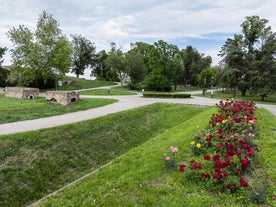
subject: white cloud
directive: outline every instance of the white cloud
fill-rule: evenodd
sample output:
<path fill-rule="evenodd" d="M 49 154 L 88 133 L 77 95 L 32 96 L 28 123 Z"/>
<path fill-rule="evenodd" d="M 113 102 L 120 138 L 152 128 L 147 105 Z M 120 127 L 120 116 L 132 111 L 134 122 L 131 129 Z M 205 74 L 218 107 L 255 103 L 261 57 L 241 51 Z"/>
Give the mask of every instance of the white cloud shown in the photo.
<path fill-rule="evenodd" d="M 111 42 L 116 42 L 118 46 L 128 49 L 131 42 L 141 41 L 152 43 L 160 39 L 173 44 L 177 44 L 181 49 L 190 43 L 195 44 L 199 52 L 203 52 L 207 55 L 211 55 L 215 61 L 220 48 L 226 39 L 234 34 L 241 32 L 240 24 L 244 21 L 245 16 L 258 15 L 269 20 L 269 24 L 274 30 L 276 27 L 276 14 L 274 10 L 276 6 L 275 0 L 242 0 L 148 0 L 138 0 L 134 1 L 118 0 L 40 0 L 33 1 L 27 0 L 0 0 L 1 23 L 0 24 L 0 47 L 6 46 L 10 48 L 11 44 L 6 36 L 6 32 L 13 27 L 23 24 L 33 30 L 35 29 L 36 23 L 40 13 L 44 10 L 51 14 L 60 23 L 60 27 L 66 35 L 75 34 L 81 34 L 95 43 L 98 50 L 103 49 L 109 50 Z M 5 56 L 5 59 L 10 57 Z"/>

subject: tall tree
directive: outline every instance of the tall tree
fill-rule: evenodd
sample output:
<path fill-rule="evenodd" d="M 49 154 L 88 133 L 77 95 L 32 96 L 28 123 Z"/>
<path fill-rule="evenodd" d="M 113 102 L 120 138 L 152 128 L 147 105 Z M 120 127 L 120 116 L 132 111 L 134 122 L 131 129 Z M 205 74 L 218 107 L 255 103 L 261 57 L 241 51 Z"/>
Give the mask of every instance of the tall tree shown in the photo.
<path fill-rule="evenodd" d="M 160 41 L 154 43 L 155 50 L 152 50 L 151 57 L 149 60 L 149 66 L 151 71 L 147 76 L 145 80 L 146 85 L 147 84 L 148 88 L 152 90 L 163 91 L 170 91 L 175 75 L 176 71 L 179 67 L 180 62 L 178 60 L 179 54 L 179 50 L 177 46 L 170 44 L 167 43 L 162 40 L 158 40 Z"/>
<path fill-rule="evenodd" d="M 2 68 L 2 64 L 4 60 L 5 59 L 2 59 L 7 49 L 6 47 L 0 47 L 0 87 L 5 87 L 7 82 L 8 72 L 6 69 Z"/>
<path fill-rule="evenodd" d="M 183 61 L 184 65 L 183 76 L 183 84 L 185 85 L 189 84 L 193 85 L 197 85 L 197 77 L 200 72 L 205 68 L 209 68 L 210 67 L 212 62 L 212 58 L 210 56 L 206 56 L 205 58 L 204 54 L 199 53 L 196 49 L 191 46 L 187 46 L 185 50 L 184 48 L 181 52 L 181 54 Z"/>
<path fill-rule="evenodd" d="M 249 89 L 262 96 L 262 100 L 267 95 L 273 92 L 275 87 L 271 78 L 275 77 L 275 34 L 273 34 L 270 26 L 267 26 L 268 20 L 255 16 L 251 16 L 244 18 L 246 19 L 241 25 L 243 34 L 234 36 L 234 39 L 228 39 L 219 54 L 223 57 L 222 63 L 223 67 L 222 73 L 232 74 L 233 77 L 232 82 L 233 82 L 232 86 L 238 87 L 241 91 L 242 95 L 246 95 L 246 91 Z"/>
<path fill-rule="evenodd" d="M 70 57 L 71 55 L 71 47 L 65 35 L 63 35 L 58 22 L 53 17 L 53 16 L 43 11 L 38 20 L 35 32 L 33 33 L 26 27 L 20 24 L 18 28 L 12 28 L 7 34 L 14 45 L 14 49 L 11 50 L 12 59 L 15 72 L 21 75 L 23 84 L 27 86 L 32 85 L 39 87 L 43 87 L 50 82 L 54 82 L 58 77 L 63 75 L 69 71 L 69 67 L 71 63 Z"/>
<path fill-rule="evenodd" d="M 116 45 L 113 41 L 111 44 L 111 52 L 110 50 L 109 55 L 106 59 L 105 62 L 107 66 L 112 70 L 110 71 L 114 70 L 118 75 L 120 80 L 121 86 L 123 86 L 124 81 L 126 77 L 125 64 L 124 65 L 125 57 L 125 56 L 121 49 L 117 49 L 116 46 Z"/>
<path fill-rule="evenodd" d="M 92 42 L 84 37 L 80 35 L 71 35 L 72 39 L 71 43 L 73 52 L 72 57 L 72 68 L 71 72 L 75 73 L 78 79 L 79 75 L 83 75 L 84 74 L 84 70 L 90 66 L 92 67 L 95 65 L 96 57 L 96 48 Z"/>
<path fill-rule="evenodd" d="M 244 45 L 243 36 L 241 35 L 234 35 L 234 39 L 228 38 L 227 40 L 221 49 L 220 53 L 219 55 L 224 58 L 221 62 L 221 67 L 222 65 L 223 70 L 220 71 L 220 80 L 226 82 L 224 81 L 228 79 L 230 87 L 233 88 L 233 98 L 237 97 L 236 96 L 236 89 L 238 88 L 239 84 L 242 84 L 242 81 L 247 71 L 246 56 L 246 52 L 244 49 Z"/>

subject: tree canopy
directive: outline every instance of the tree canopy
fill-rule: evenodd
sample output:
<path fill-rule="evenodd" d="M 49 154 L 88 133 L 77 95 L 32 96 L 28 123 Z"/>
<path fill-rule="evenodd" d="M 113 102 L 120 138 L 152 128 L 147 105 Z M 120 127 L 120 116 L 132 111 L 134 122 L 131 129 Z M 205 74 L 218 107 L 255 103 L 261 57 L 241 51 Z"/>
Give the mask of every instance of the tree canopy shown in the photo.
<path fill-rule="evenodd" d="M 223 81 L 228 80 L 229 85 L 233 88 L 233 96 L 235 99 L 236 87 L 242 92 L 242 95 L 246 95 L 246 91 L 249 90 L 259 95 L 264 99 L 269 94 L 275 92 L 276 86 L 275 80 L 276 78 L 275 56 L 276 52 L 276 39 L 275 33 L 273 33 L 270 26 L 267 26 L 268 20 L 255 16 L 248 16 L 241 25 L 242 29 L 242 34 L 235 34 L 233 38 L 227 39 L 221 50 L 219 55 L 223 58 L 221 62 L 221 68 L 220 73 Z"/>
<path fill-rule="evenodd" d="M 43 85 L 50 85 L 54 83 L 58 76 L 61 76 L 68 72 L 71 62 L 70 58 L 71 54 L 71 47 L 65 35 L 63 35 L 58 23 L 53 17 L 53 16 L 43 11 L 38 20 L 36 30 L 33 32 L 22 24 L 17 28 L 12 28 L 7 34 L 14 45 L 14 47 L 11 51 L 14 72 L 21 76 L 23 85 L 27 86 L 31 85 L 39 87 L 43 87 Z"/>

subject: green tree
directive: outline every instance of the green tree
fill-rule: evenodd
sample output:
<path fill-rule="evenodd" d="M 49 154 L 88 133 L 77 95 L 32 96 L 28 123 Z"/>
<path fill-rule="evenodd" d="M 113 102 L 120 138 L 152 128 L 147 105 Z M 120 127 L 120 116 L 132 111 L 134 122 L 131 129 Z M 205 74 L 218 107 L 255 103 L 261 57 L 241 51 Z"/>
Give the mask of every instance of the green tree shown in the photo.
<path fill-rule="evenodd" d="M 145 80 L 148 89 L 152 90 L 163 91 L 169 91 L 171 90 L 171 86 L 174 80 L 177 69 L 179 69 L 180 62 L 179 59 L 179 50 L 177 46 L 170 44 L 167 43 L 162 40 L 158 40 L 160 41 L 154 43 L 155 50 L 151 50 L 151 55 L 149 61 L 149 67 L 151 72 L 148 74 Z"/>
<path fill-rule="evenodd" d="M 190 84 L 195 86 L 196 84 L 197 86 L 197 77 L 200 72 L 205 68 L 209 68 L 210 67 L 212 62 L 212 58 L 210 56 L 206 56 L 205 58 L 204 54 L 199 53 L 196 49 L 191 46 L 187 46 L 185 50 L 184 48 L 181 52 L 181 54 L 184 66 L 183 73 L 183 84 L 185 85 Z"/>
<path fill-rule="evenodd" d="M 72 39 L 71 43 L 73 52 L 72 57 L 72 68 L 71 72 L 75 73 L 78 79 L 79 75 L 83 75 L 84 74 L 84 70 L 90 66 L 91 67 L 95 66 L 96 57 L 96 48 L 92 42 L 84 37 L 80 35 L 71 35 Z"/>
<path fill-rule="evenodd" d="M 242 93 L 242 95 L 246 95 L 246 91 L 249 89 L 255 93 L 261 95 L 262 99 L 267 95 L 275 91 L 275 84 L 273 80 L 275 77 L 275 36 L 272 32 L 271 27 L 267 26 L 268 20 L 255 16 L 251 16 L 244 18 L 246 19 L 241 25 L 243 34 L 235 35 L 233 39 L 228 39 L 222 49 L 219 55 L 223 57 L 221 75 L 233 76 L 229 79 L 234 90 L 233 96 L 235 99 L 235 91 L 237 87 Z"/>
<path fill-rule="evenodd" d="M 198 80 L 199 86 L 205 89 L 205 88 L 209 88 L 211 85 L 215 85 L 215 83 L 211 81 L 215 81 L 214 80 L 217 76 L 218 68 L 216 67 L 212 67 L 210 68 L 206 68 L 201 71 L 198 76 Z"/>
<path fill-rule="evenodd" d="M 133 86 L 134 86 L 140 83 L 144 80 L 146 73 L 146 67 L 144 63 L 143 56 L 139 53 L 134 53 L 128 52 L 126 55 L 125 61 L 126 67 L 126 71 L 130 78 L 131 83 L 129 83 Z"/>
<path fill-rule="evenodd" d="M 98 81 L 99 80 L 112 81 L 114 80 L 109 80 L 107 77 L 107 73 L 109 69 L 108 68 L 106 65 L 105 61 L 108 56 L 107 52 L 104 50 L 102 50 L 97 53 L 96 54 L 95 63 L 92 68 L 92 75 L 96 77 Z"/>
<path fill-rule="evenodd" d="M 224 58 L 221 62 L 221 64 L 222 70 L 220 70 L 219 77 L 220 82 L 223 82 L 228 81 L 230 87 L 233 88 L 233 98 L 237 97 L 236 96 L 236 91 L 238 87 L 242 82 L 244 78 L 247 71 L 247 64 L 246 56 L 247 58 L 246 52 L 244 48 L 244 43 L 243 36 L 241 35 L 234 35 L 234 39 L 228 38 L 227 40 L 221 49 L 220 53 L 219 55 Z"/>
<path fill-rule="evenodd" d="M 110 70 L 108 74 L 112 74 L 113 75 L 115 71 L 116 73 L 117 74 L 118 74 L 120 81 L 122 87 L 126 76 L 125 65 L 125 56 L 121 49 L 117 49 L 116 46 L 116 45 L 113 41 L 111 44 L 111 52 L 110 50 L 109 55 L 106 59 L 105 62 L 107 66 L 108 66 Z"/>
<path fill-rule="evenodd" d="M 15 72 L 21 75 L 23 84 L 27 86 L 31 85 L 32 86 L 43 87 L 51 85 L 52 86 L 58 78 L 68 72 L 71 62 L 70 58 L 71 54 L 71 47 L 65 35 L 63 35 L 58 23 L 53 17 L 53 16 L 43 11 L 38 20 L 36 29 L 33 34 L 29 29 L 22 25 L 19 25 L 19 28 L 12 28 L 7 34 L 14 45 L 14 49 L 11 50 L 12 59 Z"/>
<path fill-rule="evenodd" d="M 0 47 L 0 87 L 5 87 L 7 82 L 8 74 L 8 70 L 7 70 L 3 68 L 2 69 L 2 64 L 4 60 L 5 59 L 2 59 L 4 55 L 7 50 L 7 48 L 5 47 L 1 48 L 3 47 Z"/>

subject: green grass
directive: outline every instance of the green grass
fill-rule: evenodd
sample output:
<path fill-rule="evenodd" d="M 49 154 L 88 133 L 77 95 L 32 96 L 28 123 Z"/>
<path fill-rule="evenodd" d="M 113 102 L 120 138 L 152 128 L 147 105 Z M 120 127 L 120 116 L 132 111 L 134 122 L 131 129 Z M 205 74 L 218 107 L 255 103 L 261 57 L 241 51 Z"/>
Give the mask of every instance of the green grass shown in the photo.
<path fill-rule="evenodd" d="M 276 95 L 270 95 L 267 97 L 266 97 L 264 101 L 261 101 L 261 97 L 259 96 L 250 95 L 244 96 L 240 95 L 239 91 L 238 93 L 237 91 L 236 98 L 242 100 L 246 100 L 253 101 L 257 103 L 268 104 L 276 104 Z M 231 100 L 232 98 L 232 94 L 231 92 L 215 91 L 213 97 L 215 99 L 224 100 L 228 99 Z M 201 94 L 197 94 L 196 96 L 205 97 L 210 98 L 211 96 L 209 91 L 205 96 Z"/>
<path fill-rule="evenodd" d="M 91 120 L 44 130 L 34 131 L 12 135 L 0 136 L 0 206 L 13 207 L 26 205 L 54 191 L 88 173 L 96 169 L 156 136 L 161 133 L 186 121 L 198 114 L 209 109 L 205 107 L 196 107 L 173 104 L 163 104 L 159 103 L 106 116 Z M 127 170 L 133 173 L 140 161 L 140 155 L 136 154 L 128 165 Z M 160 144 L 152 140 L 151 145 L 152 153 L 148 153 L 148 157 L 152 159 L 157 155 L 155 152 Z M 92 187 L 95 191 L 98 187 L 101 193 L 101 185 L 105 186 L 108 181 L 103 183 L 97 187 Z M 165 140 L 174 139 L 174 135 L 172 134 Z M 119 178 L 116 182 L 121 182 L 123 178 Z M 116 189 L 113 184 L 109 187 Z M 113 173 L 109 171 L 111 178 Z M 139 174 L 139 170 L 135 173 Z M 82 196 L 80 192 L 78 196 Z"/>
<path fill-rule="evenodd" d="M 64 79 L 72 81 L 70 84 L 64 84 L 60 87 L 58 87 L 58 90 L 77 90 L 81 89 L 92 88 L 106 86 L 112 86 L 116 85 L 116 83 L 105 81 L 90 80 L 74 78 L 75 77 L 67 77 Z M 47 89 L 50 90 L 56 90 L 54 89 Z M 41 90 L 44 91 L 46 90 Z"/>
<path fill-rule="evenodd" d="M 115 88 L 111 88 L 109 89 L 98 89 L 83 91 L 80 92 L 81 95 L 136 95 L 137 93 L 132 91 L 118 88 L 114 89 Z"/>
<path fill-rule="evenodd" d="M 18 121 L 35 119 L 38 118 L 46 117 L 68 113 L 102 106 L 116 102 L 118 100 L 110 99 L 96 99 L 82 98 L 78 101 L 72 103 L 66 106 L 61 105 L 47 102 L 45 98 L 41 97 L 32 100 L 28 99 L 19 99 L 7 98 L 3 96 L 5 95 L 0 94 L 0 100 L 1 104 L 0 113 L 0 124 Z"/>
<path fill-rule="evenodd" d="M 163 153 L 168 152 L 170 146 L 176 146 L 183 154 L 180 156 L 187 156 L 189 143 L 198 132 L 195 128 L 196 125 L 205 126 L 208 121 L 211 114 L 216 110 L 212 107 L 179 125 L 154 137 L 143 144 L 131 150 L 103 167 L 96 170 L 90 175 L 74 185 L 62 189 L 62 191 L 55 195 L 47 198 L 37 206 L 49 206 L 53 207 L 64 206 L 147 206 L 176 206 L 207 207 L 212 206 L 217 207 L 226 206 L 236 207 L 245 206 L 259 206 L 252 203 L 247 203 L 238 195 L 234 196 L 230 194 L 217 192 L 210 192 L 208 188 L 202 183 L 196 183 L 192 181 L 179 172 L 173 171 L 165 171 L 163 166 L 162 159 Z M 276 206 L 276 181 L 275 183 L 276 169 L 275 143 L 276 137 L 276 117 L 264 109 L 258 109 L 257 112 L 259 137 L 256 141 L 261 150 L 258 157 L 260 161 L 257 167 L 256 173 L 269 184 L 267 203 L 260 206 Z"/>

